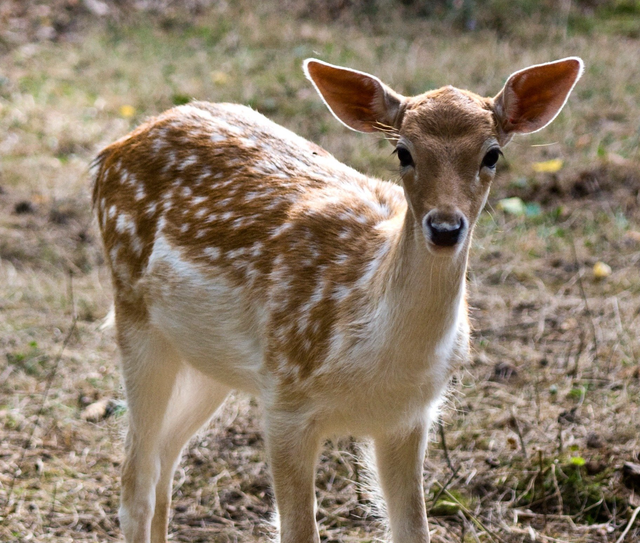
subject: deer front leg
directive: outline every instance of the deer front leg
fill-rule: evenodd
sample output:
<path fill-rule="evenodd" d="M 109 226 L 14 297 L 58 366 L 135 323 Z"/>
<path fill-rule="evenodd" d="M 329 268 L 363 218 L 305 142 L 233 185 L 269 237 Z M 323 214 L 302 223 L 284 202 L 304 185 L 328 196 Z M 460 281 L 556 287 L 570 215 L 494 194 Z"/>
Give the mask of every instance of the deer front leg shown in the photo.
<path fill-rule="evenodd" d="M 315 466 L 320 440 L 313 427 L 295 413 L 289 412 L 269 412 L 266 419 L 267 449 L 270 460 L 279 519 L 280 533 L 280 543 L 319 543 L 320 541 L 315 520 L 316 503 L 315 498 Z"/>
<path fill-rule="evenodd" d="M 427 434 L 427 417 L 415 427 L 399 433 L 389 434 L 374 438 L 377 468 L 382 489 L 387 505 L 393 543 L 426 543 L 430 542 L 423 492 L 423 465 Z"/>

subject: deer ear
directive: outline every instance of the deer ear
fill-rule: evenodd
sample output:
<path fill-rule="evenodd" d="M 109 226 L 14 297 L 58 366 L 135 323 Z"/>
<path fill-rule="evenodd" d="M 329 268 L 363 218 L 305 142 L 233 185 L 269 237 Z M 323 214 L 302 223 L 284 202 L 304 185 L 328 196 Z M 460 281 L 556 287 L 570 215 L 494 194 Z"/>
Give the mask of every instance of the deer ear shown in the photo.
<path fill-rule="evenodd" d="M 583 63 L 581 59 L 576 57 L 571 57 L 553 62 L 533 66 L 517 72 L 511 75 L 503 88 L 494 99 L 494 115 L 505 142 L 509 140 L 514 133 L 530 133 L 538 131 L 550 123 L 556 117 L 563 107 L 571 91 L 583 72 Z"/>
<path fill-rule="evenodd" d="M 391 89 L 374 76 L 361 72 L 336 66 L 314 59 L 306 59 L 303 65 L 304 73 L 313 84 L 327 106 L 337 119 L 351 129 L 362 132 L 386 131 L 390 128 L 399 128 L 404 108 L 405 98 Z"/>

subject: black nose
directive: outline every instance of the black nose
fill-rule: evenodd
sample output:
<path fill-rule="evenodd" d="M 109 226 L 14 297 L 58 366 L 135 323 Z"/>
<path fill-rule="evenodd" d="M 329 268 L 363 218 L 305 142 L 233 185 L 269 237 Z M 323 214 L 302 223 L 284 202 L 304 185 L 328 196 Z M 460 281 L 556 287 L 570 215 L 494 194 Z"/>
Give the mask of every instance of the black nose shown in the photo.
<path fill-rule="evenodd" d="M 432 211 L 425 218 L 425 226 L 431 240 L 436 246 L 449 247 L 456 245 L 462 239 L 466 225 L 464 217 L 460 214 L 450 215 L 441 215 Z"/>

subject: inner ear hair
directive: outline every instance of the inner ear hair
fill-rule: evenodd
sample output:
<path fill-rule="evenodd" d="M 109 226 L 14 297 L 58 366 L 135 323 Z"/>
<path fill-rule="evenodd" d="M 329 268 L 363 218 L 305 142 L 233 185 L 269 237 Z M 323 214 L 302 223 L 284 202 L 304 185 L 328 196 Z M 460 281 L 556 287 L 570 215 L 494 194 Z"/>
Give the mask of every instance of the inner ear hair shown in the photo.
<path fill-rule="evenodd" d="M 401 117 L 402 105 L 405 99 L 386 85 L 376 77 L 366 73 L 333 65 L 314 59 L 307 59 L 304 63 L 304 71 L 329 109 L 338 120 L 349 128 L 361 132 L 387 132 L 398 128 Z"/>
<path fill-rule="evenodd" d="M 511 75 L 503 88 L 494 99 L 494 112 L 496 119 L 506 141 L 515 133 L 530 133 L 538 131 L 552 122 L 562 109 L 576 83 L 583 73 L 583 61 L 577 57 L 569 57 L 560 60 L 527 68 Z"/>

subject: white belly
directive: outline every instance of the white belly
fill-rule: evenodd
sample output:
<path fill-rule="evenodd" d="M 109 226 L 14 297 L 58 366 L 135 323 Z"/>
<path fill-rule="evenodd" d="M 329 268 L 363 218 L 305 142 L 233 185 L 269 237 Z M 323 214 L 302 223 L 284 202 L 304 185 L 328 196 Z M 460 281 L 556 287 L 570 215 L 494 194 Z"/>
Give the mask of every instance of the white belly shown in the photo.
<path fill-rule="evenodd" d="M 212 378 L 229 386 L 255 393 L 259 391 L 258 383 L 263 364 L 263 346 L 260 340 L 263 336 L 259 330 L 263 325 L 264 310 L 258 302 L 248 300 L 245 291 L 224 278 L 222 274 L 216 275 L 215 269 L 202 270 L 198 265 L 188 262 L 160 236 L 155 244 L 145 275 L 140 284 L 149 310 L 151 324 L 159 330 L 174 346 L 186 362 Z"/>

